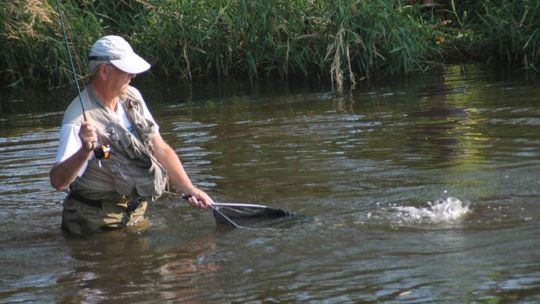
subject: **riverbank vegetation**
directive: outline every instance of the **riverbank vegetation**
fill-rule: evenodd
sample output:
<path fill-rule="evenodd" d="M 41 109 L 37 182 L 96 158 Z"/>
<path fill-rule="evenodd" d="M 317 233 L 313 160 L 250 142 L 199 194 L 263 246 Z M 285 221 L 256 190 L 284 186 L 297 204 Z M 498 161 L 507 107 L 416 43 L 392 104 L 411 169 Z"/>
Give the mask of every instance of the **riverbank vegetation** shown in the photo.
<path fill-rule="evenodd" d="M 151 73 L 157 77 L 177 77 L 187 79 L 198 77 L 230 77 L 252 79 L 299 77 L 330 80 L 337 89 L 374 77 L 412 73 L 441 68 L 448 63 L 483 62 L 519 66 L 527 71 L 536 72 L 540 66 L 540 2 L 533 0 L 486 0 L 482 1 L 432 0 L 269 0 L 148 0 L 126 1 L 96 0 L 58 0 L 70 30 L 71 42 L 82 65 L 81 70 L 86 71 L 86 59 L 91 44 L 102 35 L 117 34 L 128 38 L 135 50 L 153 64 Z M 69 83 L 72 76 L 59 18 L 56 0 L 14 0 L 0 2 L 0 86 L 13 86 L 45 81 L 51 86 Z"/>

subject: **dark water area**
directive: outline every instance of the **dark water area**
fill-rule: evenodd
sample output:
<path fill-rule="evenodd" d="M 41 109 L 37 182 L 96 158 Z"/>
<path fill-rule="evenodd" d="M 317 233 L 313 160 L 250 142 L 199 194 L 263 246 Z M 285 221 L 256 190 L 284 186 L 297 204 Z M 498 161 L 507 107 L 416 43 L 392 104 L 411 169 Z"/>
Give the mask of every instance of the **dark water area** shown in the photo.
<path fill-rule="evenodd" d="M 463 68 L 453 65 L 446 73 L 373 82 L 339 95 L 323 84 L 295 81 L 246 84 L 239 83 L 154 81 L 142 77 L 133 81 L 146 98 L 164 137 L 179 154 L 194 183 L 207 190 L 219 202 L 253 202 L 291 210 L 297 216 L 256 225 L 256 229 L 233 229 L 216 224 L 210 211 L 190 208 L 177 197 L 165 196 L 150 206 L 148 215 L 152 225 L 144 231 L 120 230 L 81 238 L 64 235 L 59 231 L 64 193 L 55 191 L 49 184 L 48 172 L 54 160 L 62 112 L 73 97 L 73 89 L 0 90 L 0 303 L 425 303 L 540 303 L 540 116 L 539 87 L 535 81 L 476 67 Z"/>

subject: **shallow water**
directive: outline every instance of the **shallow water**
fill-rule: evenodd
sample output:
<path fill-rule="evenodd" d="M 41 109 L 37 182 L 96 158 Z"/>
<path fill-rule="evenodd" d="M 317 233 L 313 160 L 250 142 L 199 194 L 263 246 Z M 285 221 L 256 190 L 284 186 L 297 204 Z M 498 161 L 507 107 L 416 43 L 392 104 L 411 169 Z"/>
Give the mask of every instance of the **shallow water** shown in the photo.
<path fill-rule="evenodd" d="M 383 81 L 362 86 L 342 96 L 323 86 L 296 82 L 257 84 L 253 85 L 200 83 L 191 85 L 136 80 L 160 125 L 162 134 L 180 154 L 192 179 L 221 202 L 253 202 L 291 210 L 296 216 L 255 225 L 257 229 L 233 229 L 215 224 L 211 212 L 189 208 L 179 199 L 168 195 L 152 205 L 148 214 L 153 226 L 144 231 L 118 231 L 77 238 L 60 233 L 61 202 L 65 194 L 50 188 L 47 174 L 54 158 L 61 113 L 73 94 L 71 90 L 48 90 L 1 91 L 0 128 L 0 303 L 110 303 L 357 303 L 361 302 L 440 303 L 494 302 L 533 303 L 540 301 L 540 178 L 540 107 L 538 86 L 533 82 L 480 69 L 451 67 L 445 75 Z"/>

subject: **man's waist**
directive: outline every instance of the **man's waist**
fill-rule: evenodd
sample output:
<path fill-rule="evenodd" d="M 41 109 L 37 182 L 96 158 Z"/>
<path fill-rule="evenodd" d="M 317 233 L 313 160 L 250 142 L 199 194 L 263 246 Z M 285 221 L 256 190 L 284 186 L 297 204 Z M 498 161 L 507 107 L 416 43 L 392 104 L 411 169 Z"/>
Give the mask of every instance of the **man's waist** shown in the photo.
<path fill-rule="evenodd" d="M 127 204 L 127 208 L 132 208 L 136 205 L 140 204 L 141 199 L 133 201 L 129 201 L 127 197 L 123 196 L 118 196 L 114 199 L 108 200 L 99 200 L 91 199 L 85 196 L 73 191 L 71 191 L 68 196 L 68 199 L 72 199 L 91 207 L 99 208 L 102 209 L 104 204 L 118 204 L 122 205 Z"/>
<path fill-rule="evenodd" d="M 72 199 L 80 202 L 84 204 L 92 207 L 99 208 L 101 209 L 103 206 L 103 201 L 101 200 L 96 200 L 90 199 L 86 197 L 75 192 L 70 192 L 68 196 L 68 199 Z"/>

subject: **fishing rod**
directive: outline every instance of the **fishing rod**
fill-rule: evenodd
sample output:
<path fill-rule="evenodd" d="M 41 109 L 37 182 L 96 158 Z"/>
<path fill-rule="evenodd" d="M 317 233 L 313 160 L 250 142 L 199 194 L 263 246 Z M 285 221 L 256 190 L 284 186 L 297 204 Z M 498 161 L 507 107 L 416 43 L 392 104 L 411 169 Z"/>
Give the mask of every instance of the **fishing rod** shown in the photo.
<path fill-rule="evenodd" d="M 73 48 L 74 56 L 78 59 L 74 50 L 73 39 L 70 31 L 71 43 L 71 49 L 68 39 L 68 35 L 67 31 L 69 30 L 68 26 L 64 23 L 64 16 L 62 12 L 60 4 L 60 0 L 55 1 L 57 5 L 57 9 L 65 43 L 70 65 L 76 86 L 79 100 L 82 111 L 84 121 L 87 122 L 89 121 L 87 117 L 82 98 L 81 89 L 79 84 L 78 75 L 75 68 L 74 61 L 71 51 Z M 105 159 L 109 159 L 111 149 L 109 144 L 102 144 L 100 145 L 94 142 L 93 141 L 92 147 L 94 155 L 98 160 Z M 80 65 L 77 59 L 77 65 L 79 71 L 81 70 Z M 83 80 L 82 80 L 84 85 L 84 78 Z"/>

